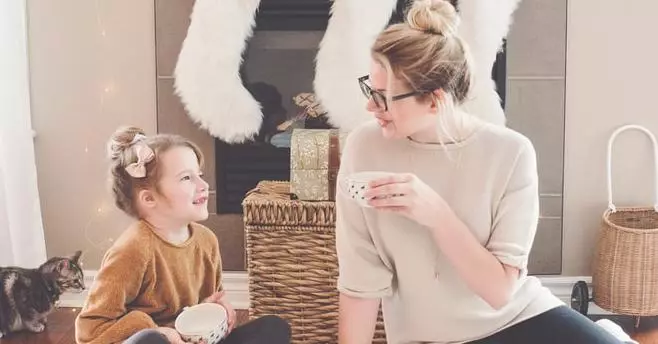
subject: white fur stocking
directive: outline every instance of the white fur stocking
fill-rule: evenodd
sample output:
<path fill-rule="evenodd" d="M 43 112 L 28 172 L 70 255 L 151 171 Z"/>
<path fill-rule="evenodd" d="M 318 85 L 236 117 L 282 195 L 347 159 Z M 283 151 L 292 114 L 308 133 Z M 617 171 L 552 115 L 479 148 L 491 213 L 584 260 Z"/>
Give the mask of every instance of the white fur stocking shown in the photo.
<path fill-rule="evenodd" d="M 463 104 L 464 110 L 482 119 L 495 124 L 504 125 L 506 121 L 504 111 L 500 104 L 500 99 L 496 91 L 496 86 L 491 77 L 491 73 L 496 56 L 502 45 L 503 39 L 507 36 L 512 20 L 512 16 L 520 0 L 459 0 L 459 12 L 461 21 L 458 32 L 470 48 L 474 64 L 474 83 L 471 90 L 470 99 Z"/>
<path fill-rule="evenodd" d="M 256 11 L 261 0 L 196 0 L 191 17 L 191 22 L 179 56 L 174 73 L 176 94 L 180 97 L 190 117 L 212 135 L 227 142 L 234 143 L 242 142 L 253 137 L 259 130 L 262 120 L 262 114 L 260 105 L 243 86 L 239 76 L 239 70 L 247 39 L 252 35 Z"/>
<path fill-rule="evenodd" d="M 357 78 L 369 74 L 370 66 L 370 49 L 380 31 L 386 26 L 392 14 L 396 4 L 396 0 L 334 0 L 332 7 L 332 14 L 326 31 L 321 42 L 317 58 L 314 88 L 317 98 L 328 113 L 328 117 L 331 124 L 347 132 L 370 117 L 365 109 L 366 101 L 359 88 Z"/>

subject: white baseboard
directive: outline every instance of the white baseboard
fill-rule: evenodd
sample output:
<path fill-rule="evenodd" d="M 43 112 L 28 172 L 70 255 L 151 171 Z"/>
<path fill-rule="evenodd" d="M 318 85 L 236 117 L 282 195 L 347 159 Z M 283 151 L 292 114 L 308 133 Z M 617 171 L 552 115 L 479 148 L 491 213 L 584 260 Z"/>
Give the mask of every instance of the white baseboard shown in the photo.
<path fill-rule="evenodd" d="M 248 277 L 246 272 L 225 272 L 223 275 L 223 282 L 229 302 L 237 309 L 249 309 Z M 590 285 L 590 296 L 591 294 L 591 277 L 581 276 L 536 276 L 541 280 L 543 285 L 550 289 L 553 294 L 569 305 L 573 286 L 579 281 L 584 281 Z M 60 300 L 60 307 L 69 307 L 78 308 L 82 307 L 87 295 L 87 291 L 79 294 L 65 293 Z M 85 282 L 88 290 L 94 279 L 96 274 L 96 270 L 85 270 Z M 607 314 L 611 314 L 590 302 L 589 310 L 588 314 L 596 315 Z"/>
<path fill-rule="evenodd" d="M 92 284 L 98 271 L 94 270 L 84 270 L 84 276 L 85 290 L 81 293 L 74 293 L 66 292 L 61 295 L 58 305 L 59 307 L 82 308 L 87 297 L 88 291 Z"/>
<path fill-rule="evenodd" d="M 223 285 L 230 304 L 237 309 L 248 309 L 250 303 L 249 299 L 248 280 L 247 272 L 223 272 Z"/>

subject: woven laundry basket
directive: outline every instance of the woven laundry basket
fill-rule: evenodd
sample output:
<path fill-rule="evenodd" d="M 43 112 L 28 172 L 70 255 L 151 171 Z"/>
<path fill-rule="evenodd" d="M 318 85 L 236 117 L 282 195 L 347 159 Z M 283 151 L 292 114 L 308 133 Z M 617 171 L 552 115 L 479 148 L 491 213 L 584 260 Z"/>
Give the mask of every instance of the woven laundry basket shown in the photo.
<path fill-rule="evenodd" d="M 255 189 L 249 192 L 243 202 L 250 301 L 249 313 L 251 318 L 274 314 L 286 319 L 292 327 L 293 343 L 337 343 L 338 333 L 338 294 L 336 283 L 338 273 L 337 258 L 335 248 L 335 214 L 334 201 L 302 201 L 293 199 L 288 182 L 263 181 L 259 183 Z M 374 343 L 386 343 L 382 316 L 380 311 Z"/>
<path fill-rule="evenodd" d="M 614 313 L 636 316 L 651 316 L 658 315 L 658 145 L 653 134 L 645 128 L 637 125 L 628 125 L 619 128 L 612 135 L 608 143 L 607 166 L 608 209 L 603 213 L 602 227 L 598 240 L 593 263 L 593 299 L 598 306 Z M 651 188 L 654 192 L 655 202 L 654 207 L 618 208 L 613 204 L 612 197 L 611 155 L 614 141 L 618 134 L 631 129 L 642 131 L 649 136 L 653 145 L 655 181 Z"/>

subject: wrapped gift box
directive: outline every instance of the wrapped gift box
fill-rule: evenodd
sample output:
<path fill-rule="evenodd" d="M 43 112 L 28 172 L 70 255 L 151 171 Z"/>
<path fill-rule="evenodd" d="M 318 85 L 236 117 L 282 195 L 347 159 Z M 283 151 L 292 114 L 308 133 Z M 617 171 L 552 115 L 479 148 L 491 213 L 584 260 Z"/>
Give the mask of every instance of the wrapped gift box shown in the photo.
<path fill-rule="evenodd" d="M 347 137 L 347 133 L 332 129 L 294 129 L 291 140 L 291 162 L 290 171 L 291 193 L 295 194 L 300 200 L 318 201 L 335 200 L 336 182 L 342 148 Z"/>

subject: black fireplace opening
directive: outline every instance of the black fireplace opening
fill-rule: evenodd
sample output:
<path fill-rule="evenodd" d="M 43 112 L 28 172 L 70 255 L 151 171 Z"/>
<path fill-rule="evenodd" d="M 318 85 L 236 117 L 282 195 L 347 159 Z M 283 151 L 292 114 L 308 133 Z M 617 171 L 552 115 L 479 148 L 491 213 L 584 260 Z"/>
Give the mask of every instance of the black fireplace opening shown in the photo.
<path fill-rule="evenodd" d="M 322 115 L 324 111 L 314 98 L 313 85 L 316 55 L 329 20 L 331 0 L 261 0 L 253 36 L 247 42 L 240 73 L 244 86 L 261 105 L 263 112 L 263 124 L 253 140 L 239 144 L 229 144 L 219 139 L 215 140 L 216 175 L 217 185 L 217 214 L 242 214 L 242 201 L 246 193 L 263 180 L 273 180 L 288 181 L 290 176 L 290 139 L 293 128 L 327 129 L 331 128 Z M 504 102 L 506 74 L 505 65 L 505 49 L 497 57 L 493 72 L 502 102 Z M 402 21 L 406 0 L 398 0 L 397 8 L 391 19 L 391 23 Z"/>

